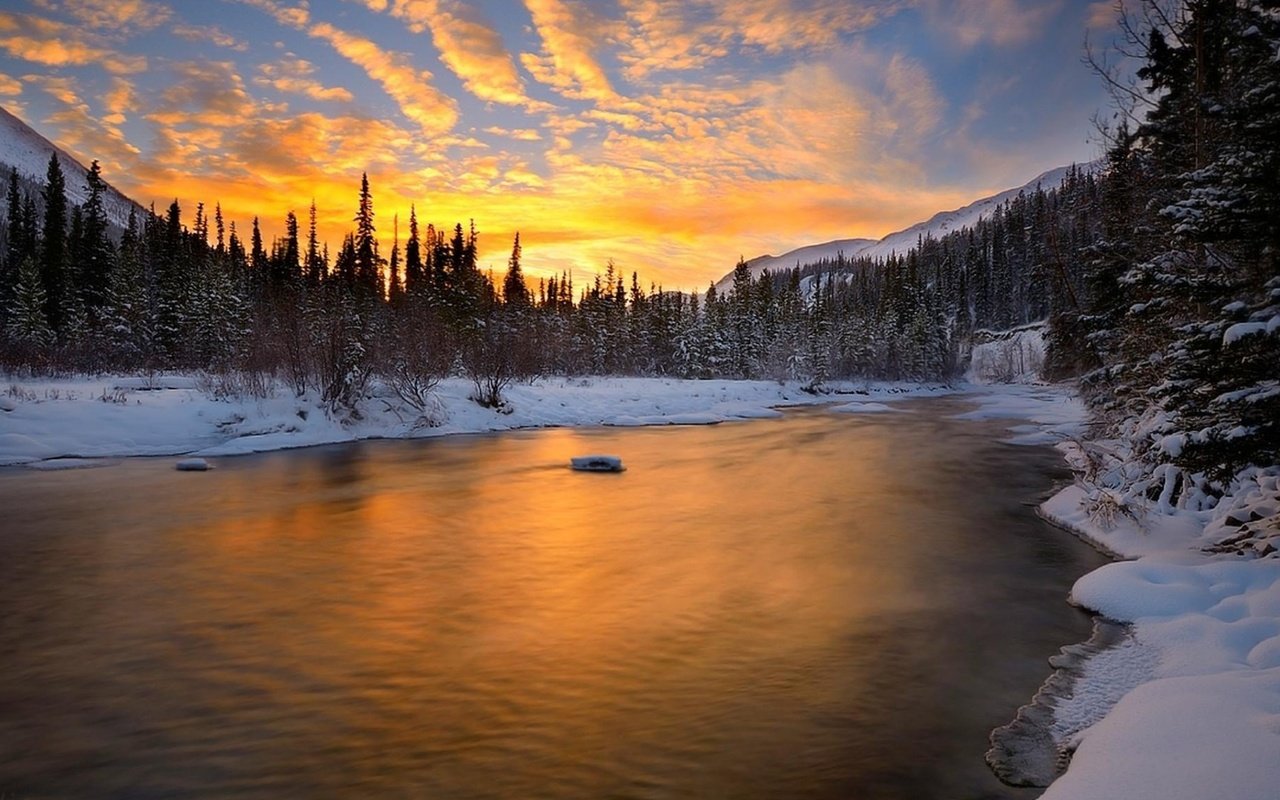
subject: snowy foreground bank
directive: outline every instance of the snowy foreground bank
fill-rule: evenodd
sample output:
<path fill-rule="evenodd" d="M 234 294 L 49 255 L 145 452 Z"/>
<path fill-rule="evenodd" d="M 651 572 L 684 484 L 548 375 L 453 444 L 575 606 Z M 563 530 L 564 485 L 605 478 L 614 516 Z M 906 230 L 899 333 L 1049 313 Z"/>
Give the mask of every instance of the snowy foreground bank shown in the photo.
<path fill-rule="evenodd" d="M 1275 530 L 1280 508 L 1280 469 L 1271 468 L 1242 481 L 1236 493 L 1209 511 L 1147 508 L 1103 522 L 1086 514 L 1085 493 L 1078 485 L 1067 488 L 1041 506 L 1043 515 L 1128 560 L 1107 565 L 1080 579 L 1073 588 L 1072 601 L 1113 619 L 1132 623 L 1133 638 L 1086 661 L 1074 694 L 1055 709 L 1055 733 L 1066 747 L 1077 747 L 1068 770 L 1044 795 L 1047 800 L 1221 798 L 1236 800 L 1273 800 L 1280 795 L 1280 562 L 1264 548 L 1214 554 L 1208 551 L 1238 530 Z M 1117 689 L 1137 687 L 1120 697 Z"/>
<path fill-rule="evenodd" d="M 1164 509 L 1102 521 L 1086 512 L 1085 492 L 1069 486 L 1041 506 L 1042 515 L 1128 560 L 1106 566 L 1077 581 L 1071 599 L 1112 619 L 1132 623 L 1132 636 L 1087 657 L 1069 689 L 1050 699 L 1049 733 L 1061 748 L 1075 751 L 1069 769 L 1043 795 L 1050 800 L 1211 798 L 1274 800 L 1280 783 L 1280 570 L 1280 558 L 1256 558 L 1265 550 L 1212 554 L 1205 549 L 1241 525 L 1274 526 L 1280 507 L 1279 469 L 1260 473 L 1214 511 Z M 962 386 L 951 389 L 886 384 L 841 386 L 849 394 L 815 395 L 772 382 L 629 379 L 545 380 L 509 388 L 506 414 L 483 408 L 468 399 L 470 383 L 446 380 L 438 389 L 439 406 L 424 416 L 387 397 L 366 400 L 357 419 L 329 415 L 311 398 L 297 398 L 283 389 L 264 399 L 213 399 L 192 377 L 7 380 L 0 384 L 0 464 L 52 470 L 101 463 L 84 459 L 141 455 L 221 456 L 371 438 L 425 437 L 542 426 L 696 424 L 778 416 L 777 406 L 828 403 L 834 412 L 893 413 L 892 400 L 955 392 L 971 393 L 978 407 L 961 418 L 1011 420 L 1013 444 L 1059 444 L 1073 461 L 1072 439 L 1081 435 L 1085 414 L 1081 403 L 1064 390 L 1035 386 Z"/>

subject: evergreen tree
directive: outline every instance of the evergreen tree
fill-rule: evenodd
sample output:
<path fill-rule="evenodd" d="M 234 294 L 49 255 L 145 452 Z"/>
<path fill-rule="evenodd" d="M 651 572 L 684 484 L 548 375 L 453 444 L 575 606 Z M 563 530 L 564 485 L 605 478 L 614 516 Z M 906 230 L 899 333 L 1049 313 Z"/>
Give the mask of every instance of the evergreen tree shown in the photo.
<path fill-rule="evenodd" d="M 291 211 L 286 214 L 286 232 L 285 239 L 278 258 L 272 259 L 271 280 L 272 289 L 277 294 L 297 285 L 301 275 L 298 221 L 295 213 Z"/>
<path fill-rule="evenodd" d="M 310 204 L 309 217 L 309 224 L 305 262 L 306 284 L 311 287 L 319 286 L 324 274 L 324 263 L 319 252 L 317 230 L 317 211 L 314 198 Z"/>
<path fill-rule="evenodd" d="M 509 306 L 515 308 L 526 308 L 529 304 L 529 295 L 521 267 L 521 248 L 519 231 L 515 235 L 512 252 L 508 262 L 508 268 L 503 284 L 503 300 Z"/>
<path fill-rule="evenodd" d="M 260 229 L 259 219 L 256 215 L 253 219 L 251 235 L 251 247 L 249 261 L 254 281 L 265 286 L 268 282 L 269 260 L 263 245 L 263 241 Z"/>
<path fill-rule="evenodd" d="M 122 236 L 116 263 L 110 273 L 110 282 L 102 329 L 114 362 L 128 368 L 139 366 L 151 355 L 152 333 L 146 282 L 143 267 L 142 245 L 135 212 L 131 208 L 127 226 Z"/>
<path fill-rule="evenodd" d="M 356 285 L 370 296 L 381 297 L 381 287 L 378 275 L 379 265 L 377 260 L 373 203 L 367 173 L 362 173 L 358 212 L 354 220 L 357 226 L 354 239 L 355 257 L 354 269 Z"/>
<path fill-rule="evenodd" d="M 33 260 L 29 257 L 23 259 L 19 266 L 13 299 L 10 306 L 5 331 L 11 341 L 25 347 L 40 349 L 53 345 L 54 334 L 46 318 L 47 305 L 43 280 Z"/>
<path fill-rule="evenodd" d="M 110 280 L 110 272 L 114 259 L 114 252 L 108 236 L 108 223 L 103 198 L 106 186 L 102 179 L 98 161 L 94 159 L 86 176 L 89 194 L 83 207 L 82 239 L 79 248 L 79 268 L 85 306 L 91 315 L 95 315 L 105 302 Z"/>
<path fill-rule="evenodd" d="M 66 277 L 67 203 L 65 192 L 65 180 L 56 153 L 50 155 L 43 195 L 44 203 L 44 215 L 41 236 L 41 247 L 40 272 L 44 289 L 45 317 L 55 333 L 60 330 L 63 320 L 63 303 L 67 288 Z"/>
<path fill-rule="evenodd" d="M 216 248 L 216 252 L 220 255 L 226 254 L 225 230 L 223 216 L 219 202 L 215 207 Z"/>
<path fill-rule="evenodd" d="M 421 243 L 415 207 L 411 205 L 409 224 L 409 236 L 405 250 L 405 292 L 416 295 L 420 294 L 427 288 L 427 284 L 422 257 Z"/>
<path fill-rule="evenodd" d="M 401 306 L 404 295 L 404 289 L 400 275 L 400 262 L 398 236 L 398 215 L 394 215 L 393 220 L 393 248 L 389 264 L 388 301 L 394 307 Z"/>
<path fill-rule="evenodd" d="M 24 258 L 36 258 L 35 243 L 27 241 L 28 224 L 23 217 L 23 199 L 20 193 L 17 169 L 15 167 L 10 174 L 7 196 L 6 241 L 6 248 L 3 261 L 0 265 L 0 323 L 7 313 L 18 279 L 19 268 Z"/>

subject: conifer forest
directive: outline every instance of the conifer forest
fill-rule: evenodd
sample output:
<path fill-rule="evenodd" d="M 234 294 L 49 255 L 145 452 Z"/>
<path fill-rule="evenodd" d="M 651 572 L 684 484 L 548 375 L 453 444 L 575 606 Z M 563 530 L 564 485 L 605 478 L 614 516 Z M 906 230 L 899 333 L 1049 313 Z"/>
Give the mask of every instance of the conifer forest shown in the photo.
<path fill-rule="evenodd" d="M 278 380 L 300 395 L 314 391 L 336 414 L 351 409 L 377 380 L 419 410 L 430 406 L 433 386 L 448 375 L 470 376 L 478 403 L 500 408 L 508 384 L 547 375 L 655 375 L 795 380 L 818 392 L 837 379 L 951 380 L 961 376 L 974 334 L 1048 320 L 1047 378 L 1077 379 L 1103 433 L 1130 438 L 1163 493 L 1210 488 L 1249 465 L 1280 461 L 1280 20 L 1273 3 L 1196 0 L 1179 14 L 1127 29 L 1136 70 L 1133 83 L 1104 70 L 1123 111 L 1105 130 L 1106 156 L 1095 166 L 1072 169 L 1062 184 L 1024 192 L 975 224 L 881 260 L 838 258 L 756 277 L 740 262 L 726 292 L 686 293 L 646 283 L 642 272 L 604 263 L 595 275 L 565 274 L 532 281 L 523 272 L 519 235 L 497 273 L 478 263 L 475 224 L 436 225 L 414 210 L 404 238 L 385 251 L 387 220 L 376 212 L 375 187 L 352 181 L 353 230 L 334 248 L 316 238 L 316 209 L 285 213 L 285 236 L 264 243 L 257 218 L 238 228 L 215 204 L 135 214 L 121 230 L 108 222 L 97 161 L 87 175 L 90 194 L 82 205 L 70 205 L 56 157 L 39 192 L 24 191 L 15 171 L 9 179 L 0 258 L 0 367 L 13 372 L 199 370 L 222 392 L 265 392 Z"/>

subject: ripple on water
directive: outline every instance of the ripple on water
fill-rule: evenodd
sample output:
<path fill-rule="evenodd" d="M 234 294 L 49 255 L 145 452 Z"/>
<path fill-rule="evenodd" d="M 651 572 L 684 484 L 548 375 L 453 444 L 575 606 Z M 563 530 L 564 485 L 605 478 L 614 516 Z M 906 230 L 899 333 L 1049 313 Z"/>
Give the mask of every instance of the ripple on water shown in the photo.
<path fill-rule="evenodd" d="M 1042 492 L 1057 466 L 1055 453 L 1000 446 L 945 416 L 956 407 L 932 400 L 913 414 L 850 416 L 801 411 L 781 419 L 702 428 L 555 430 L 460 440 L 375 443 L 228 459 L 194 485 L 164 464 L 125 460 L 115 470 L 0 475 L 0 502 L 10 511 L 0 535 L 0 708 L 0 796 L 275 797 L 846 798 L 1014 797 L 981 763 L 987 732 L 1035 690 L 1046 654 L 1083 637 L 1089 622 L 1062 602 L 1072 580 L 1102 562 L 1089 548 L 1036 520 L 1008 479 Z M 613 481 L 583 480 L 559 467 L 574 453 L 620 452 L 631 469 Z"/>

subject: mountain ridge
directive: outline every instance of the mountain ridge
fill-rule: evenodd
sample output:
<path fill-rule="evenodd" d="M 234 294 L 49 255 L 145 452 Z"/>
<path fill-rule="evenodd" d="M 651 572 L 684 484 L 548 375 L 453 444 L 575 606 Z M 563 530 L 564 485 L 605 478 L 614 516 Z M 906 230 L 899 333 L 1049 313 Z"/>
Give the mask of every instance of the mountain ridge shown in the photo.
<path fill-rule="evenodd" d="M 6 182 L 15 168 L 26 191 L 36 191 L 37 206 L 43 204 L 37 191 L 45 185 L 50 154 L 56 153 L 66 180 L 66 196 L 69 204 L 81 205 L 87 200 L 89 192 L 86 176 L 89 168 L 66 151 L 56 145 L 4 107 L 0 105 L 0 179 Z M 103 203 L 109 223 L 122 231 L 126 227 L 130 209 L 134 210 L 140 222 L 145 212 L 143 206 L 117 189 L 107 180 Z M 7 193 L 0 189 L 0 216 L 7 212 Z"/>
<path fill-rule="evenodd" d="M 1019 193 L 1033 190 L 1038 186 L 1053 188 L 1058 186 L 1072 168 L 1093 172 L 1102 162 L 1095 161 L 1061 166 L 1044 171 L 1026 183 L 974 201 L 957 209 L 938 212 L 928 219 L 887 235 L 878 240 L 861 238 L 840 239 L 799 247 L 777 256 L 763 255 L 745 261 L 754 279 L 765 271 L 787 270 L 826 259 L 834 260 L 841 254 L 847 259 L 865 258 L 884 259 L 894 254 L 904 254 L 922 237 L 938 238 L 954 231 L 975 225 L 979 220 L 1004 203 L 1017 197 Z M 722 293 L 732 287 L 733 269 L 715 282 L 717 291 Z"/>

